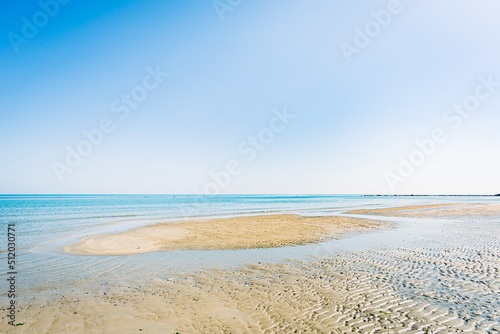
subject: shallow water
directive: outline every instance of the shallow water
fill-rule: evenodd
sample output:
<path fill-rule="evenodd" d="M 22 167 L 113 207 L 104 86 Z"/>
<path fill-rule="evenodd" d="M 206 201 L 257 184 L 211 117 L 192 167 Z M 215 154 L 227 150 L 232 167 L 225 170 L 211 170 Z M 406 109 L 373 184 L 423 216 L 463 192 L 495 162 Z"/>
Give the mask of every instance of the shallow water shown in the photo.
<path fill-rule="evenodd" d="M 439 220 L 419 220 L 418 224 L 410 218 L 392 218 L 388 221 L 397 222 L 396 228 L 348 236 L 341 240 L 334 240 L 318 244 L 285 248 L 224 251 L 178 251 L 115 257 L 111 256 L 81 256 L 69 255 L 60 251 L 60 247 L 75 242 L 84 235 L 115 232 L 167 219 L 213 216 L 228 216 L 240 214 L 260 214 L 282 212 L 310 215 L 335 215 L 354 209 L 413 205 L 434 203 L 473 202 L 497 202 L 498 198 L 486 197 L 373 197 L 351 196 L 239 196 L 137 195 L 23 195 L 11 196 L 1 195 L 0 200 L 0 214 L 5 236 L 8 223 L 16 223 L 18 287 L 22 295 L 26 297 L 35 292 L 52 291 L 62 287 L 71 287 L 88 290 L 111 281 L 121 281 L 125 284 L 136 281 L 193 272 L 208 267 L 228 268 L 254 262 L 278 262 L 287 259 L 304 259 L 312 255 L 322 255 L 336 250 L 369 250 L 389 244 L 396 246 L 415 245 L 427 235 L 446 235 L 443 226 L 448 222 Z M 6 263 L 6 252 L 1 252 L 0 263 Z M 6 238 L 0 248 L 6 250 Z"/>

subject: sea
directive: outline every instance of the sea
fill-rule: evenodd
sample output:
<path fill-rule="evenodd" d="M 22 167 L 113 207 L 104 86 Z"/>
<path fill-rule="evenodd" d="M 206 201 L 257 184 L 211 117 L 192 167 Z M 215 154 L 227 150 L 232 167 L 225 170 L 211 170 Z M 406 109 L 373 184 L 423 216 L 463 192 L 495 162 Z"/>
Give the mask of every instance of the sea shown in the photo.
<path fill-rule="evenodd" d="M 368 249 L 382 246 L 386 243 L 400 243 L 417 242 L 423 233 L 428 233 L 433 225 L 426 226 L 407 223 L 388 230 L 348 235 L 340 240 L 333 240 L 318 244 L 270 249 L 203 251 L 174 251 L 122 256 L 84 256 L 68 254 L 61 250 L 63 246 L 74 243 L 84 236 L 124 231 L 132 228 L 169 220 L 184 220 L 203 217 L 230 217 L 238 215 L 255 215 L 289 213 L 311 216 L 340 215 L 351 210 L 426 204 L 465 202 L 484 203 L 498 202 L 498 197 L 457 196 L 374 196 L 352 195 L 219 195 L 215 196 L 193 195 L 0 195 L 1 236 L 0 241 L 0 278 L 2 282 L 10 271 L 8 265 L 8 226 L 15 238 L 15 268 L 18 292 L 27 298 L 38 293 L 51 293 L 66 288 L 89 291 L 112 282 L 125 285 L 138 284 L 146 280 L 167 279 L 176 275 L 185 275 L 209 268 L 227 269 L 249 263 L 285 261 L 291 259 L 305 259 L 312 256 L 320 255 L 333 249 Z M 5 297 L 7 291 L 1 291 L 0 296 Z"/>

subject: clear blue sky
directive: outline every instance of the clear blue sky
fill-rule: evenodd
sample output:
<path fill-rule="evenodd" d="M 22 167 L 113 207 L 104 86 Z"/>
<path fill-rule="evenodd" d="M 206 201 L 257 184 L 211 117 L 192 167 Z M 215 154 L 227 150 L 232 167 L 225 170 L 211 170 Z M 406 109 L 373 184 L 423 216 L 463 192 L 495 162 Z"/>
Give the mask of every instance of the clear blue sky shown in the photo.
<path fill-rule="evenodd" d="M 390 17 L 384 16 L 392 1 L 264 0 L 222 1 L 177 1 L 74 1 L 46 7 L 35 1 L 4 1 L 0 15 L 0 193 L 194 193 L 214 181 L 210 174 L 226 169 L 231 160 L 239 165 L 229 179 L 219 179 L 218 192 L 227 193 L 500 193 L 500 135 L 500 86 L 459 124 L 458 114 L 447 114 L 448 109 L 474 95 L 483 78 L 493 77 L 500 83 L 500 44 L 498 40 L 500 3 L 493 0 L 402 1 Z M 441 128 L 447 137 L 408 175 L 400 175 L 401 157 L 407 159 L 418 148 L 414 141 L 430 138 L 435 128 Z M 106 118 L 112 122 L 112 127 L 73 168 L 67 165 L 68 148 L 75 149 L 86 138 L 82 131 L 96 129 Z M 124 117 L 123 95 L 144 91 L 143 79 L 158 68 L 168 74 Z M 273 139 L 252 147 L 248 136 L 265 135 L 278 110 L 285 109 L 295 117 L 273 134 Z M 373 29 L 369 41 L 346 59 L 341 45 L 355 47 L 357 30 Z M 377 29 L 372 11 L 380 13 Z M 395 185 L 389 187 L 388 172 Z M 157 82 L 148 77 L 149 86 Z"/>

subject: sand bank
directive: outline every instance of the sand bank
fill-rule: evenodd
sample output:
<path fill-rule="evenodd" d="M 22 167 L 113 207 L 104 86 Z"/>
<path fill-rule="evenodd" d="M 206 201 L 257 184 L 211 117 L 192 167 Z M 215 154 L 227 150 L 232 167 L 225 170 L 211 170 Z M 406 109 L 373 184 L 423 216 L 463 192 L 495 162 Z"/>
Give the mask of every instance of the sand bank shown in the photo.
<path fill-rule="evenodd" d="M 387 208 L 377 209 L 366 209 L 354 210 L 347 213 L 354 214 L 388 214 L 388 213 L 392 214 L 399 213 L 405 211 L 411 211 L 411 212 L 428 209 L 443 208 L 443 207 L 461 205 L 463 204 L 431 204 L 429 205 L 420 205 L 400 207 Z"/>
<path fill-rule="evenodd" d="M 169 222 L 151 225 L 116 234 L 91 236 L 82 238 L 80 243 L 67 246 L 62 249 L 69 253 L 83 255 L 125 255 L 174 250 L 217 250 L 263 248 L 269 248 L 308 244 L 339 237 L 341 234 L 354 231 L 363 231 L 373 228 L 388 226 L 388 223 L 368 220 L 340 217 L 305 217 L 297 215 L 268 215 L 243 217 L 190 220 Z"/>
<path fill-rule="evenodd" d="M 433 217 L 437 218 L 442 217 L 450 217 L 455 218 L 473 216 L 500 216 L 500 204 L 471 204 L 458 203 L 454 204 L 442 204 L 422 205 L 402 207 L 375 209 L 366 209 L 350 211 L 349 214 L 368 214 L 388 216 L 413 217 Z"/>

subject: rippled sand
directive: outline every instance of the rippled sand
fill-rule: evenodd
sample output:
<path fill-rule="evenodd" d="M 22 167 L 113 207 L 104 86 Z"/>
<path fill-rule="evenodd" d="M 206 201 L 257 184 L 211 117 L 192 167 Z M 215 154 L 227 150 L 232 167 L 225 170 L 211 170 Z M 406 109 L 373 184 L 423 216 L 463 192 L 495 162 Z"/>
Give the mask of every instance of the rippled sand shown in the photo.
<path fill-rule="evenodd" d="M 24 326 L 10 332 L 30 333 L 295 333 L 500 333 L 500 216 L 475 215 L 470 217 L 444 221 L 441 226 L 447 232 L 440 235 L 423 234 L 418 246 L 398 247 L 387 246 L 369 252 L 330 250 L 329 254 L 304 261 L 290 261 L 280 264 L 252 264 L 231 270 L 206 270 L 193 275 L 176 277 L 162 276 L 132 285 L 125 282 L 111 282 L 89 293 L 76 290 L 70 290 L 46 300 L 38 299 L 21 308 L 22 318 L 29 319 Z M 1 323 L 0 331 L 10 330 Z"/>
<path fill-rule="evenodd" d="M 63 248 L 65 252 L 82 255 L 125 255 L 174 250 L 214 250 L 268 248 L 309 244 L 337 237 L 344 232 L 359 231 L 390 225 L 386 223 L 371 220 L 340 217 L 306 217 L 289 215 L 275 215 L 176 221 L 151 225 L 116 234 L 91 236 L 82 239 L 81 243 L 67 246 Z"/>

